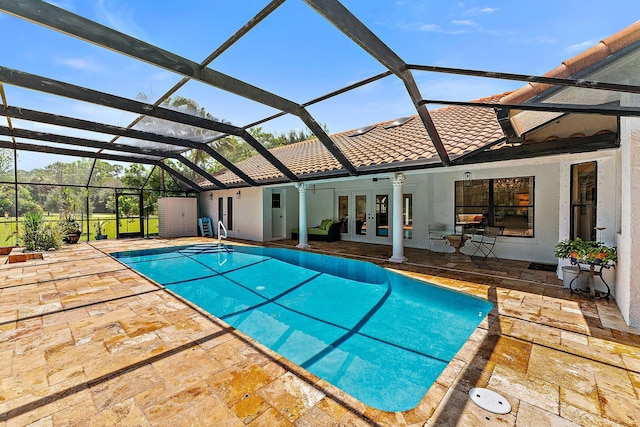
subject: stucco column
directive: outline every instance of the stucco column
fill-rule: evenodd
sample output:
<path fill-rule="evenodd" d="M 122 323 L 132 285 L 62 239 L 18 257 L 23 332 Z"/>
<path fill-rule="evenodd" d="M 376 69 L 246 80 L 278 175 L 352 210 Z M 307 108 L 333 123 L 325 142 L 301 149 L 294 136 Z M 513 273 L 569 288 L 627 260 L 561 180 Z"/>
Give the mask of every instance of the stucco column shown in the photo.
<path fill-rule="evenodd" d="M 393 186 L 392 203 L 393 201 L 392 218 L 392 225 L 391 230 L 392 236 L 393 252 L 392 257 L 388 259 L 391 262 L 402 263 L 407 260 L 404 256 L 403 235 L 403 183 L 406 177 L 401 173 L 396 173 L 391 180 Z"/>
<path fill-rule="evenodd" d="M 305 249 L 310 248 L 308 243 L 307 224 L 307 212 L 306 193 L 309 186 L 305 183 L 296 183 L 295 186 L 299 192 L 299 243 L 295 246 L 298 248 Z"/>
<path fill-rule="evenodd" d="M 618 261 L 616 267 L 616 301 L 625 320 L 631 326 L 640 327 L 640 252 L 637 247 L 640 240 L 640 189 L 640 118 L 621 117 L 621 154 L 620 158 L 621 213 L 621 221 L 620 232 L 617 237 L 618 255 Z"/>

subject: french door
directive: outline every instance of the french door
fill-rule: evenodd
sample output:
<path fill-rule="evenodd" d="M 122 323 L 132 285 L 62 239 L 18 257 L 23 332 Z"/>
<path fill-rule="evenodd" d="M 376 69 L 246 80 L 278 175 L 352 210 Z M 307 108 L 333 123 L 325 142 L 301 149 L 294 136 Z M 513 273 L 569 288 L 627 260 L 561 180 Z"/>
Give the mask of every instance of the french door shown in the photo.
<path fill-rule="evenodd" d="M 345 240 L 382 243 L 388 243 L 390 240 L 389 236 L 390 206 L 390 190 L 380 190 L 368 191 L 355 191 L 340 193 L 338 195 L 338 216 L 343 222 L 341 232 Z"/>

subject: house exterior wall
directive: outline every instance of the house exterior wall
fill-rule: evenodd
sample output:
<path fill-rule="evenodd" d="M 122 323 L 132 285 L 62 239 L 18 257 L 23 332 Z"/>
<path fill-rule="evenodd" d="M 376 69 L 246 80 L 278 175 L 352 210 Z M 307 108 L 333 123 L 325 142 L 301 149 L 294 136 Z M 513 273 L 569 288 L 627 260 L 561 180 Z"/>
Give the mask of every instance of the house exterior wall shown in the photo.
<path fill-rule="evenodd" d="M 233 197 L 233 214 L 232 229 L 228 229 L 228 237 L 245 239 L 257 241 L 263 241 L 263 229 L 264 225 L 263 214 L 263 189 L 258 187 L 254 188 L 240 188 L 240 197 L 237 196 L 238 189 L 221 190 L 204 192 L 200 194 L 200 216 L 206 216 L 211 218 L 215 233 L 217 234 L 218 212 L 218 198 L 223 197 L 226 210 L 227 197 Z M 214 196 L 210 198 L 211 193 Z"/>
<path fill-rule="evenodd" d="M 321 186 L 315 185 L 311 185 L 307 192 L 307 226 L 312 227 L 319 225 L 323 219 L 337 219 L 337 207 L 335 206 L 336 200 L 335 193 L 333 188 L 324 188 Z"/>
<path fill-rule="evenodd" d="M 592 153 L 572 154 L 465 166 L 406 172 L 403 193 L 413 193 L 414 239 L 405 240 L 405 246 L 428 248 L 427 223 L 443 223 L 453 230 L 455 204 L 454 197 L 454 182 L 463 179 L 464 172 L 470 171 L 473 179 L 500 178 L 523 176 L 535 176 L 535 186 L 534 237 L 501 237 L 494 250 L 498 257 L 508 259 L 525 259 L 533 262 L 556 263 L 557 259 L 552 255 L 557 242 L 569 236 L 570 216 L 570 169 L 572 164 L 593 161 L 598 161 L 598 226 L 606 227 L 601 236 L 604 242 L 611 244 L 615 241 L 618 227 L 619 194 L 616 190 L 616 174 L 618 169 L 617 150 L 608 150 Z M 318 181 L 310 185 L 307 194 L 308 226 L 315 226 L 324 218 L 337 219 L 337 196 L 342 193 L 364 191 L 392 194 L 391 174 L 382 174 L 377 176 L 346 178 L 330 181 Z M 229 236 L 259 241 L 271 240 L 270 196 L 271 190 L 266 187 L 241 189 L 242 197 L 236 200 L 233 232 Z M 278 186 L 285 194 L 287 238 L 291 229 L 298 226 L 298 190 L 292 185 Z M 217 213 L 217 196 L 236 193 L 231 190 L 214 192 L 214 201 L 205 200 L 204 205 L 212 205 L 212 219 Z M 615 272 L 611 271 L 607 277 L 609 283 L 615 282 Z"/>
<path fill-rule="evenodd" d="M 277 189 L 281 194 L 284 234 L 282 238 L 291 238 L 291 229 L 297 227 L 298 221 L 298 190 L 292 185 L 281 187 L 262 187 L 263 213 L 263 239 L 259 241 L 268 241 L 280 239 L 272 235 L 272 216 L 271 197 L 273 190 Z"/>
<path fill-rule="evenodd" d="M 463 179 L 463 172 L 470 171 L 474 180 L 479 179 L 534 176 L 534 237 L 500 237 L 493 251 L 499 258 L 512 259 L 524 259 L 538 262 L 555 263 L 556 259 L 553 255 L 553 249 L 558 240 L 558 220 L 559 168 L 558 163 L 538 163 L 529 159 L 527 162 L 520 161 L 504 162 L 510 165 L 500 167 L 494 163 L 490 168 L 485 164 L 462 169 L 458 168 L 450 172 L 433 174 L 434 202 L 430 206 L 432 211 L 429 216 L 433 222 L 444 223 L 453 228 L 455 204 L 454 195 L 454 183 Z M 526 254 L 526 258 L 519 255 Z"/>

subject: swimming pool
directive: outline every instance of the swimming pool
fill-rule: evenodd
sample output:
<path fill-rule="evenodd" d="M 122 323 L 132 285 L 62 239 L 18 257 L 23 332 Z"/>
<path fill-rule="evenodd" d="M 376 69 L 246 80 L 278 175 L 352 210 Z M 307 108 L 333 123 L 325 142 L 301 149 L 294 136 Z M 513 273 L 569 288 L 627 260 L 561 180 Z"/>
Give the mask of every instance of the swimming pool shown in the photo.
<path fill-rule="evenodd" d="M 265 345 L 368 405 L 385 411 L 403 411 L 415 407 L 442 371 L 493 306 L 490 302 L 408 278 L 366 262 L 286 249 L 253 247 L 236 247 L 229 252 L 207 245 L 188 246 L 114 253 L 114 257 Z"/>

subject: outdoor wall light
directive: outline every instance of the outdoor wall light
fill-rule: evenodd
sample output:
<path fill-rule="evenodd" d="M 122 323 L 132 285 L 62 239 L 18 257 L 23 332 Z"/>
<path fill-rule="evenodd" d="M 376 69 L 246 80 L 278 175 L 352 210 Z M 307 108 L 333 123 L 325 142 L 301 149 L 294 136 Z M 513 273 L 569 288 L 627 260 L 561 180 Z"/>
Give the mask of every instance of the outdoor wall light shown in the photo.
<path fill-rule="evenodd" d="M 212 200 L 213 200 L 213 193 L 210 193 L 209 195 L 209 199 Z"/>
<path fill-rule="evenodd" d="M 236 194 L 236 198 L 239 199 L 240 199 L 241 195 L 241 191 L 239 189 Z"/>
<path fill-rule="evenodd" d="M 472 173 L 469 171 L 468 171 L 463 174 L 464 187 L 468 187 L 472 186 Z"/>

